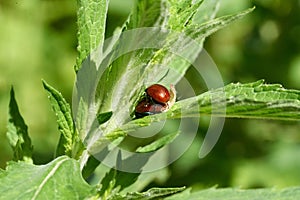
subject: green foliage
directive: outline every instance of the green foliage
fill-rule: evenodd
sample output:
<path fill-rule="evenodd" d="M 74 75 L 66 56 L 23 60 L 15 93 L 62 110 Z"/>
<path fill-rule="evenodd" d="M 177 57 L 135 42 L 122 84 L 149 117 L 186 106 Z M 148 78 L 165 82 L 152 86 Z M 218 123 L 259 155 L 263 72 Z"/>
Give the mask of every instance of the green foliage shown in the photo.
<path fill-rule="evenodd" d="M 175 84 L 182 78 L 191 64 L 181 57 L 188 59 L 191 63 L 196 59 L 200 51 L 205 37 L 222 28 L 232 22 L 240 18 L 253 10 L 253 8 L 240 13 L 212 20 L 200 25 L 193 23 L 193 18 L 194 14 L 186 15 L 184 7 L 188 1 L 179 3 L 171 3 L 167 1 L 161 1 L 161 6 L 166 4 L 166 8 L 162 11 L 158 8 L 154 9 L 155 4 L 147 4 L 148 1 L 138 1 L 136 9 L 129 18 L 129 20 L 124 26 L 123 40 L 115 41 L 114 47 L 111 54 L 117 54 L 115 60 L 108 66 L 101 64 L 95 66 L 95 63 L 101 63 L 105 59 L 102 54 L 97 54 L 98 50 L 90 53 L 94 56 L 88 57 L 81 70 L 89 70 L 85 68 L 99 68 L 98 72 L 100 79 L 95 92 L 95 102 L 89 102 L 88 107 L 92 108 L 95 105 L 99 105 L 98 113 L 108 112 L 112 109 L 113 114 L 108 123 L 102 131 L 106 138 L 100 137 L 98 140 L 87 143 L 91 151 L 100 151 L 108 140 L 114 140 L 127 134 L 118 131 L 113 134 L 114 129 L 119 128 L 126 124 L 131 119 L 134 108 L 147 84 L 160 82 L 165 85 Z M 164 12 L 159 18 L 150 18 L 146 23 L 150 26 L 156 26 L 161 28 L 172 29 L 163 34 L 158 31 L 161 29 L 137 29 L 137 32 L 131 32 L 129 29 L 142 27 L 144 21 L 139 18 L 140 9 L 147 9 L 149 5 L 152 12 Z M 174 18 L 168 14 L 173 9 L 178 10 L 178 17 L 185 17 L 187 20 L 180 21 L 168 22 Z M 118 56 L 119 52 L 130 50 L 131 44 L 135 50 L 135 45 L 142 46 L 153 47 L 153 49 L 148 48 L 140 49 Z M 200 2 L 188 2 L 193 12 L 196 12 L 198 7 L 201 6 Z M 86 78 L 79 77 L 77 81 L 77 85 L 85 85 Z M 199 43 L 195 44 L 193 40 L 184 38 L 179 31 L 189 36 Z M 174 26 L 166 25 L 165 22 L 174 23 Z M 162 42 L 155 43 L 158 39 L 162 39 Z M 191 23 L 185 23 L 189 19 Z M 137 36 L 140 37 L 137 44 Z M 144 121 L 148 119 L 142 119 L 138 121 Z M 215 14 L 213 9 L 211 15 Z M 180 52 L 179 55 L 173 52 Z M 101 49 L 102 44 L 98 45 Z M 167 69 L 165 66 L 171 66 Z M 180 22 L 185 24 L 179 25 Z M 113 58 L 107 58 L 108 60 Z M 76 122 L 81 124 L 82 122 Z"/>
<path fill-rule="evenodd" d="M 113 38 L 105 40 L 106 21 L 108 9 L 108 0 L 80 0 L 77 14 L 78 32 L 78 54 L 75 67 L 77 81 L 74 93 L 78 98 L 73 100 L 73 114 L 69 104 L 59 91 L 43 81 L 43 86 L 49 94 L 50 103 L 55 113 L 60 134 L 60 138 L 56 153 L 58 158 L 45 165 L 31 165 L 32 147 L 25 122 L 19 112 L 12 88 L 9 109 L 9 117 L 7 137 L 14 151 L 14 159 L 20 162 L 10 162 L 6 170 L 0 171 L 0 198 L 11 199 L 21 198 L 26 199 L 121 199 L 207 199 L 248 199 L 252 198 L 269 199 L 283 199 L 300 198 L 299 188 L 289 188 L 281 190 L 269 189 L 246 190 L 230 189 L 209 189 L 193 192 L 184 187 L 170 188 L 151 188 L 144 192 L 125 190 L 137 182 L 144 164 L 148 161 L 149 157 L 141 163 L 134 163 L 134 156 L 123 159 L 119 151 L 115 168 L 122 169 L 122 164 L 126 161 L 138 169 L 137 173 L 129 173 L 111 168 L 95 186 L 88 185 L 81 176 L 87 180 L 100 163 L 92 154 L 96 152 L 109 152 L 126 139 L 129 133 L 141 127 L 148 126 L 156 122 L 168 119 L 176 119 L 196 117 L 203 115 L 222 117 L 269 119 L 297 121 L 300 119 L 300 91 L 284 89 L 280 84 L 265 84 L 263 80 L 245 84 L 232 83 L 224 87 L 210 90 L 197 96 L 178 101 L 166 112 L 134 120 L 133 114 L 135 106 L 147 86 L 152 83 L 161 83 L 165 85 L 176 84 L 183 78 L 190 66 L 196 59 L 200 52 L 205 38 L 220 29 L 253 11 L 254 7 L 235 14 L 228 15 L 214 19 L 219 1 L 185 0 L 136 0 L 134 9 L 122 28 L 116 28 Z M 153 152 L 171 143 L 181 132 L 177 131 L 158 137 L 154 140 L 135 149 L 138 154 L 148 153 L 151 158 Z M 146 27 L 153 27 L 150 32 Z M 135 48 L 140 46 L 148 48 Z"/>
<path fill-rule="evenodd" d="M 79 199 L 83 199 L 96 194 L 95 188 L 87 184 L 82 178 L 78 162 L 65 156 L 62 156 L 45 165 L 34 165 L 23 162 L 9 162 L 6 171 L 0 171 L 0 189 L 1 195 L 0 199 Z"/>
<path fill-rule="evenodd" d="M 14 154 L 14 155 L 13 159 L 17 161 L 19 160 L 27 162 L 32 163 L 32 155 L 33 147 L 31 143 L 31 140 L 28 134 L 28 128 L 24 120 L 19 111 L 19 110 L 15 97 L 13 88 L 12 87 L 10 93 L 9 114 L 9 118 L 7 128 L 8 129 L 7 133 L 7 137 L 10 144 L 13 150 Z"/>

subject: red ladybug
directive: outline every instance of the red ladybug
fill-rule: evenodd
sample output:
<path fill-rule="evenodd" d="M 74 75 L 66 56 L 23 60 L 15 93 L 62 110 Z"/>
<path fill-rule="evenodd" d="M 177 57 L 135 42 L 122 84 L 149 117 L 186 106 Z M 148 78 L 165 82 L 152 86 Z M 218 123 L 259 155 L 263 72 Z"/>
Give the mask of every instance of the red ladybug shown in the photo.
<path fill-rule="evenodd" d="M 170 89 L 170 91 L 162 85 L 158 84 L 156 84 L 149 86 L 145 91 L 145 95 L 142 100 L 138 103 L 135 109 L 135 114 L 136 118 L 141 118 L 146 116 L 160 113 L 166 111 L 171 107 L 172 107 L 175 102 L 176 98 L 176 93 L 174 85 L 171 84 Z"/>
<path fill-rule="evenodd" d="M 167 105 L 163 105 L 161 104 L 155 103 L 151 101 L 146 98 L 143 99 L 143 100 L 138 103 L 135 109 L 135 114 L 136 118 L 141 118 L 146 116 L 155 114 L 160 113 L 166 110 L 167 109 Z"/>
<path fill-rule="evenodd" d="M 157 84 L 156 84 L 149 86 L 146 90 L 146 92 L 147 96 L 151 98 L 153 100 L 158 103 L 165 104 L 170 100 L 170 94 L 167 88 L 166 89 L 163 85 Z"/>

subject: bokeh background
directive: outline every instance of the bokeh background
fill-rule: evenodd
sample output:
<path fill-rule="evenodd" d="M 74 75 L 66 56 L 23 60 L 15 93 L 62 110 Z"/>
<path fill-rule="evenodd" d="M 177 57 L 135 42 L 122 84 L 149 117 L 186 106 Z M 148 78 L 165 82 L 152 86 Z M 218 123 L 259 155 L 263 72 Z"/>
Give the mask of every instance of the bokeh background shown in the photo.
<path fill-rule="evenodd" d="M 54 117 L 45 92 L 42 87 L 41 80 L 43 79 L 62 92 L 66 99 L 71 102 L 72 91 L 75 74 L 73 69 L 77 53 L 76 48 L 76 0 L 0 0 L 0 150 L 0 167 L 5 168 L 6 162 L 12 158 L 12 152 L 6 139 L 6 127 L 9 97 L 9 90 L 13 84 L 20 110 L 29 128 L 29 132 L 34 146 L 34 160 L 38 165 L 52 161 L 59 134 Z M 211 153 L 203 159 L 198 159 L 198 152 L 208 123 L 204 120 L 200 121 L 199 136 L 183 157 L 170 166 L 168 170 L 164 170 L 164 177 L 150 184 L 160 186 L 178 186 L 185 185 L 197 188 L 208 187 L 216 185 L 223 187 L 231 186 L 247 188 L 268 187 L 286 187 L 300 184 L 300 122 L 273 121 L 265 120 L 227 119 L 220 139 Z M 287 88 L 300 89 L 300 0 L 222 0 L 218 16 L 237 12 L 256 5 L 255 11 L 246 17 L 214 34 L 205 41 L 205 48 L 217 64 L 226 84 L 232 82 L 248 82 L 260 79 L 265 79 L 267 83 L 281 83 Z M 126 19 L 133 4 L 133 0 L 111 0 L 107 25 L 107 36 L 111 35 L 115 27 L 121 25 Z M 199 92 L 204 87 L 199 84 Z"/>

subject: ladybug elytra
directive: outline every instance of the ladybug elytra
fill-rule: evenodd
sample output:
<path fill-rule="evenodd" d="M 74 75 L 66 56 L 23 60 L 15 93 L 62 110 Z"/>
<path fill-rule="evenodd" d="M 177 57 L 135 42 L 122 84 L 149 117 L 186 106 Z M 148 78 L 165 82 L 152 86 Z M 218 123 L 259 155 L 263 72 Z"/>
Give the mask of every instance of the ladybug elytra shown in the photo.
<path fill-rule="evenodd" d="M 167 88 L 166 89 L 163 85 L 157 84 L 153 84 L 155 85 L 152 85 L 146 89 L 146 94 L 155 101 L 155 102 L 164 104 L 168 102 L 170 99 L 170 94 Z"/>
<path fill-rule="evenodd" d="M 135 109 L 135 114 L 137 118 L 140 118 L 146 116 L 155 114 L 160 113 L 166 110 L 167 109 L 167 105 L 158 104 L 148 100 L 148 99 L 144 98 L 146 99 L 144 99 L 138 103 Z"/>
<path fill-rule="evenodd" d="M 162 85 L 158 84 L 156 84 L 149 86 L 145 91 L 145 95 L 141 101 L 139 101 L 139 102 L 135 108 L 135 114 L 136 118 L 141 118 L 146 116 L 160 113 L 168 110 L 175 102 L 176 97 L 176 93 L 175 89 L 173 85 L 171 85 L 170 90 L 170 91 Z"/>

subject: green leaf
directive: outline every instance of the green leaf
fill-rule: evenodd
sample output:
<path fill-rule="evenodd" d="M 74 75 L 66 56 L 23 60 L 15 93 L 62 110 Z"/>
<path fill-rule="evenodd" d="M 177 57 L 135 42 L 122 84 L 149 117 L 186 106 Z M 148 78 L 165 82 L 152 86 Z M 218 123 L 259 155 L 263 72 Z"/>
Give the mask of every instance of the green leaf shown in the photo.
<path fill-rule="evenodd" d="M 218 89 L 210 92 L 202 94 L 202 98 L 207 100 L 208 97 L 213 95 L 217 99 L 214 99 L 215 102 L 226 103 L 226 113 L 225 117 L 251 118 L 264 119 L 292 120 L 300 120 L 300 90 L 287 89 L 283 88 L 280 84 L 265 84 L 263 80 L 255 82 L 246 84 L 237 83 L 233 83 L 228 85 L 224 88 L 226 99 L 223 99 L 216 95 L 220 93 L 220 89 Z M 204 105 L 203 112 L 212 111 L 206 107 L 203 101 L 202 105 Z M 221 115 L 223 114 L 217 111 L 221 109 L 216 109 L 215 113 Z"/>
<path fill-rule="evenodd" d="M 97 167 L 100 163 L 100 161 L 94 157 L 92 156 L 91 155 L 88 159 L 88 160 L 84 166 L 83 166 L 82 170 L 82 174 L 83 178 L 87 180 L 94 172 Z"/>
<path fill-rule="evenodd" d="M 141 147 L 139 147 L 136 151 L 136 152 L 143 153 L 155 151 L 164 146 L 172 142 L 179 134 L 179 132 L 176 132 L 169 134 L 163 137 L 158 139 L 152 143 L 148 145 Z"/>
<path fill-rule="evenodd" d="M 108 0 L 78 0 L 78 6 L 79 6 L 77 14 L 78 32 L 78 49 L 79 55 L 77 58 L 75 69 L 77 71 L 79 70 L 83 60 L 99 45 L 102 46 L 104 41 L 105 31 L 106 20 L 108 7 Z"/>
<path fill-rule="evenodd" d="M 12 87 L 10 93 L 9 112 L 9 116 L 7 128 L 8 128 L 7 135 L 8 140 L 13 150 L 14 154 L 14 155 L 13 159 L 17 161 L 18 160 L 22 160 L 26 162 L 32 163 L 32 155 L 33 147 L 31 143 L 31 140 L 28 134 L 28 129 L 23 118 L 20 113 L 19 110 L 15 97 L 13 88 Z"/>
<path fill-rule="evenodd" d="M 127 30 L 143 27 L 161 27 L 163 28 L 181 31 L 189 24 L 199 24 L 207 21 L 211 19 L 215 16 L 218 6 L 219 0 L 212 0 L 208 1 L 198 0 L 193 1 L 189 0 L 180 0 L 182 1 L 174 0 L 136 0 L 135 5 L 131 14 L 128 21 L 125 26 Z"/>
<path fill-rule="evenodd" d="M 101 184 L 101 189 L 99 193 L 99 195 L 105 199 L 109 196 L 111 196 L 116 193 L 119 192 L 135 183 L 139 177 L 140 173 L 130 173 L 123 171 L 118 170 L 114 168 L 111 168 L 110 170 L 105 176 L 102 180 L 100 184 Z M 128 158 L 123 161 L 121 158 L 121 152 L 118 152 L 117 160 L 117 164 L 118 169 L 122 169 L 122 166 L 123 162 L 128 162 L 132 164 L 134 163 L 137 170 L 141 171 L 141 168 L 144 164 L 140 165 L 140 163 L 136 163 L 131 159 L 133 158 L 134 160 L 134 156 Z"/>
<path fill-rule="evenodd" d="M 112 112 L 104 112 L 106 113 L 101 113 L 97 115 L 97 119 L 99 124 L 100 125 L 106 122 L 111 118 L 112 114 Z"/>
<path fill-rule="evenodd" d="M 127 30 L 143 27 L 153 27 L 153 26 L 157 21 L 160 17 L 160 12 L 162 11 L 161 7 L 162 9 L 163 4 L 161 0 L 135 0 L 135 4 L 131 14 L 125 26 Z"/>
<path fill-rule="evenodd" d="M 186 188 L 184 187 L 180 187 L 176 188 L 152 188 L 144 192 L 133 192 L 122 195 L 117 194 L 108 199 L 110 200 L 148 200 L 160 198 L 168 196 L 181 192 Z"/>
<path fill-rule="evenodd" d="M 274 188 L 270 189 L 252 189 L 246 190 L 230 188 L 223 189 L 219 189 L 213 188 L 195 192 L 191 193 L 187 190 L 182 193 L 176 194 L 170 197 L 167 197 L 166 200 L 212 200 L 210 199 L 217 200 L 224 200 L 228 199 L 233 200 L 251 200 L 255 199 L 264 200 L 292 200 L 300 198 L 300 187 L 289 187 L 291 188 L 279 189 Z"/>
<path fill-rule="evenodd" d="M 111 194 L 113 189 L 115 186 L 116 176 L 117 170 L 111 168 L 105 175 L 103 179 L 102 179 L 100 184 L 101 186 L 101 190 L 100 188 L 99 195 L 104 198 L 105 198 Z"/>
<path fill-rule="evenodd" d="M 199 7 L 192 20 L 193 20 L 192 24 L 201 24 L 206 22 L 214 18 L 218 10 L 220 4 L 220 0 L 204 0 L 200 7 Z"/>
<path fill-rule="evenodd" d="M 197 11 L 201 6 L 200 5 L 202 4 L 203 0 L 198 0 L 194 1 L 188 0 L 180 0 L 182 1 L 174 0 L 168 0 L 169 4 L 169 17 L 168 21 L 167 28 L 177 31 L 179 31 L 183 30 L 193 22 L 192 19 Z"/>
<path fill-rule="evenodd" d="M 169 178 L 170 174 L 169 174 L 170 172 L 168 168 L 162 168 L 162 169 L 151 172 L 144 173 L 140 174 L 138 178 L 135 183 L 127 187 L 123 190 L 122 190 L 121 194 L 123 194 L 134 191 L 143 191 L 143 189 L 147 188 L 150 184 L 154 182 L 161 183 L 165 182 Z"/>
<path fill-rule="evenodd" d="M 291 120 L 300 120 L 300 91 L 298 90 L 285 89 L 279 84 L 265 84 L 263 80 L 261 80 L 256 82 L 243 84 L 239 83 L 232 83 L 222 88 L 214 89 L 194 97 L 182 100 L 175 103 L 171 109 L 164 113 L 148 116 L 135 120 L 133 120 L 109 133 L 107 136 L 120 135 L 121 133 L 126 134 L 135 130 L 139 127 L 147 126 L 154 122 L 161 121 L 167 119 L 172 119 L 188 117 L 198 117 L 202 115 L 210 115 L 222 117 L 228 117 L 266 119 Z"/>
<path fill-rule="evenodd" d="M 84 199 L 95 194 L 95 188 L 94 188 L 86 183 L 81 176 L 78 162 L 65 156 L 62 156 L 45 165 L 34 165 L 23 162 L 10 162 L 5 171 L 0 171 L 0 187 L 1 199 L 71 199 Z"/>
<path fill-rule="evenodd" d="M 186 32 L 190 37 L 194 38 L 198 41 L 210 35 L 218 30 L 227 26 L 231 23 L 243 17 L 251 12 L 256 8 L 254 7 L 253 7 L 239 13 L 231 15 L 229 15 L 221 17 L 215 19 L 202 24 L 192 24 L 187 28 Z"/>
<path fill-rule="evenodd" d="M 72 117 L 71 112 L 70 106 L 63 97 L 62 94 L 48 84 L 44 81 L 43 80 L 43 85 L 47 92 L 49 93 L 49 97 L 52 108 L 55 113 L 59 130 L 61 134 L 57 150 L 56 156 L 63 155 L 67 155 L 71 157 L 72 156 L 72 152 L 73 142 L 75 138 L 75 131 Z"/>

